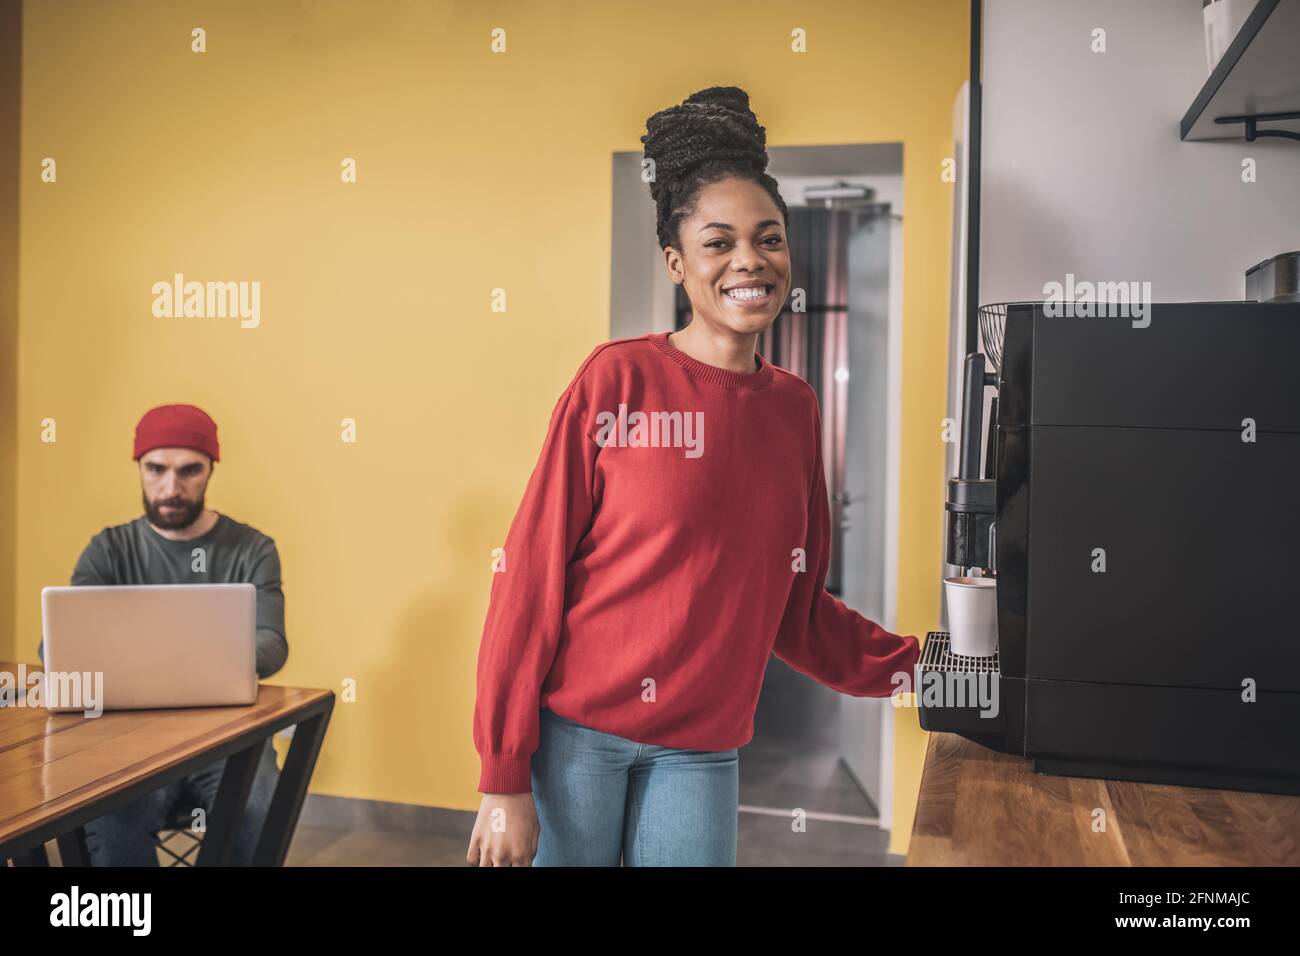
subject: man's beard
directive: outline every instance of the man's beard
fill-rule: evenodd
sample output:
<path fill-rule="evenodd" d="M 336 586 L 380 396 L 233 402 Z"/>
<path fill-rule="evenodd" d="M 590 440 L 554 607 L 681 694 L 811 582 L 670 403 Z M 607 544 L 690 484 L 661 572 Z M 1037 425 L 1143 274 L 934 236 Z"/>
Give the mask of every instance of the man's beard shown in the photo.
<path fill-rule="evenodd" d="M 203 512 L 205 508 L 204 494 L 201 493 L 197 501 L 192 503 L 179 499 L 168 499 L 161 501 L 155 506 L 142 491 L 142 497 L 147 517 L 155 526 L 168 530 L 179 530 L 189 527 Z M 184 509 L 180 511 L 162 511 L 160 506 L 168 504 L 177 505 Z"/>

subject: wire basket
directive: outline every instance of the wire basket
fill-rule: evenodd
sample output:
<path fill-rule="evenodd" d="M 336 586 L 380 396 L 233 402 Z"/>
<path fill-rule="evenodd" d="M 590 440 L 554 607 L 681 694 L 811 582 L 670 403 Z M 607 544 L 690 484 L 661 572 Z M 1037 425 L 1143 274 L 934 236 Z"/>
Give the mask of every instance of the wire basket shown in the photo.
<path fill-rule="evenodd" d="M 979 325 L 983 351 L 986 355 L 994 372 L 1000 374 L 1007 307 L 1005 303 L 980 306 L 978 310 L 979 316 Z"/>

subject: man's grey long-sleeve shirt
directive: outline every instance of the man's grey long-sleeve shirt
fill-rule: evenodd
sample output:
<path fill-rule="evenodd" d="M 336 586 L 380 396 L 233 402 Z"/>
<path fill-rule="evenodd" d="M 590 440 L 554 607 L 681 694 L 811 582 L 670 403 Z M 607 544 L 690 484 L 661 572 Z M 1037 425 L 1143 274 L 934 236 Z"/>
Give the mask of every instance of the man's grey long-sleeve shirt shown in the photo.
<path fill-rule="evenodd" d="M 274 540 L 251 527 L 219 513 L 217 523 L 203 536 L 186 540 L 173 540 L 156 533 L 144 515 L 124 524 L 105 528 L 93 537 L 78 559 L 71 580 L 72 586 L 253 583 L 257 591 L 256 671 L 259 678 L 266 678 L 279 670 L 289 656 L 284 621 L 284 597 L 281 584 L 281 565 Z M 43 640 L 38 651 L 43 662 Z"/>

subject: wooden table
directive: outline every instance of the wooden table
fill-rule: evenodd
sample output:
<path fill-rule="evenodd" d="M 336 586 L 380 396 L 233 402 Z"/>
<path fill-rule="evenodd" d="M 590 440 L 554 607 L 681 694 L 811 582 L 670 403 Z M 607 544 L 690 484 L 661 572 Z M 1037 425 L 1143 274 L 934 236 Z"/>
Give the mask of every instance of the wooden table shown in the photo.
<path fill-rule="evenodd" d="M 256 703 L 247 706 L 113 711 L 90 718 L 79 712 L 50 713 L 42 707 L 0 706 L 0 865 L 8 857 L 21 864 L 45 863 L 44 843 L 57 838 L 64 865 L 87 864 L 83 824 L 215 762 L 228 757 L 197 859 L 197 865 L 223 864 L 228 860 L 265 740 L 283 728 L 297 725 L 254 855 L 253 865 L 283 865 L 334 704 L 334 692 L 261 685 Z M 17 664 L 0 661 L 0 670 L 18 676 Z M 41 666 L 27 665 L 28 675 Z"/>
<path fill-rule="evenodd" d="M 1091 866 L 1300 865 L 1300 797 L 1036 774 L 1031 759 L 995 752 L 954 734 L 931 732 L 907 862 L 909 866 L 960 865 L 1086 865 Z M 1094 832 L 1095 809 L 1104 810 L 1105 832 Z"/>

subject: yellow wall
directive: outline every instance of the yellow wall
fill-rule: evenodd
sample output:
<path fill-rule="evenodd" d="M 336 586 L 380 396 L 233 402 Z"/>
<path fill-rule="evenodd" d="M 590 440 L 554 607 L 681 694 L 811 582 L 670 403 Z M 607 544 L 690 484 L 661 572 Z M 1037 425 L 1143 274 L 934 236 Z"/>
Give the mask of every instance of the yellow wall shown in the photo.
<path fill-rule="evenodd" d="M 14 576 L 16 539 L 13 521 L 16 505 L 16 422 L 14 414 L 17 393 L 19 156 L 21 59 L 21 3 L 17 0 L 0 0 L 0 656 L 4 656 L 15 609 L 15 583 Z"/>
<path fill-rule="evenodd" d="M 554 400 L 592 346 L 608 337 L 612 152 L 637 149 L 646 116 L 708 84 L 746 87 L 773 146 L 903 141 L 905 158 L 904 399 L 899 629 L 921 635 L 937 621 L 950 193 L 938 173 L 951 148 L 950 109 L 967 68 L 966 1 L 703 4 L 691 2 L 189 2 L 27 2 L 23 27 L 20 260 L 17 396 L 17 499 L 0 522 L 16 521 L 15 638 L 0 654 L 35 659 L 41 586 L 64 581 L 92 533 L 141 513 L 130 447 L 133 422 L 151 404 L 194 401 L 218 419 L 224 453 L 209 492 L 209 504 L 274 536 L 283 558 L 290 660 L 275 682 L 337 688 L 348 677 L 357 680 L 358 702 L 337 706 L 312 789 L 321 793 L 469 809 L 477 806 L 477 761 L 470 735 L 475 657 L 490 583 L 490 550 L 501 541 L 533 464 Z M 153 318 L 151 286 L 178 271 L 195 280 L 261 281 L 261 327 L 244 330 L 235 320 Z M 910 710 L 899 717 L 894 851 L 906 850 L 924 739 Z M 357 158 L 359 183 L 340 184 L 343 157 Z M 809 53 L 789 53 L 790 30 L 806 29 Z M 507 54 L 489 52 L 490 29 L 507 29 Z M 490 311 L 490 289 L 507 289 L 509 313 Z M 206 28 L 208 53 L 190 53 L 191 28 Z M 359 442 L 340 441 L 341 419 L 357 419 Z M 40 183 L 40 162 L 57 160 L 58 183 Z M 57 443 L 41 442 L 40 422 L 56 419 Z"/>

